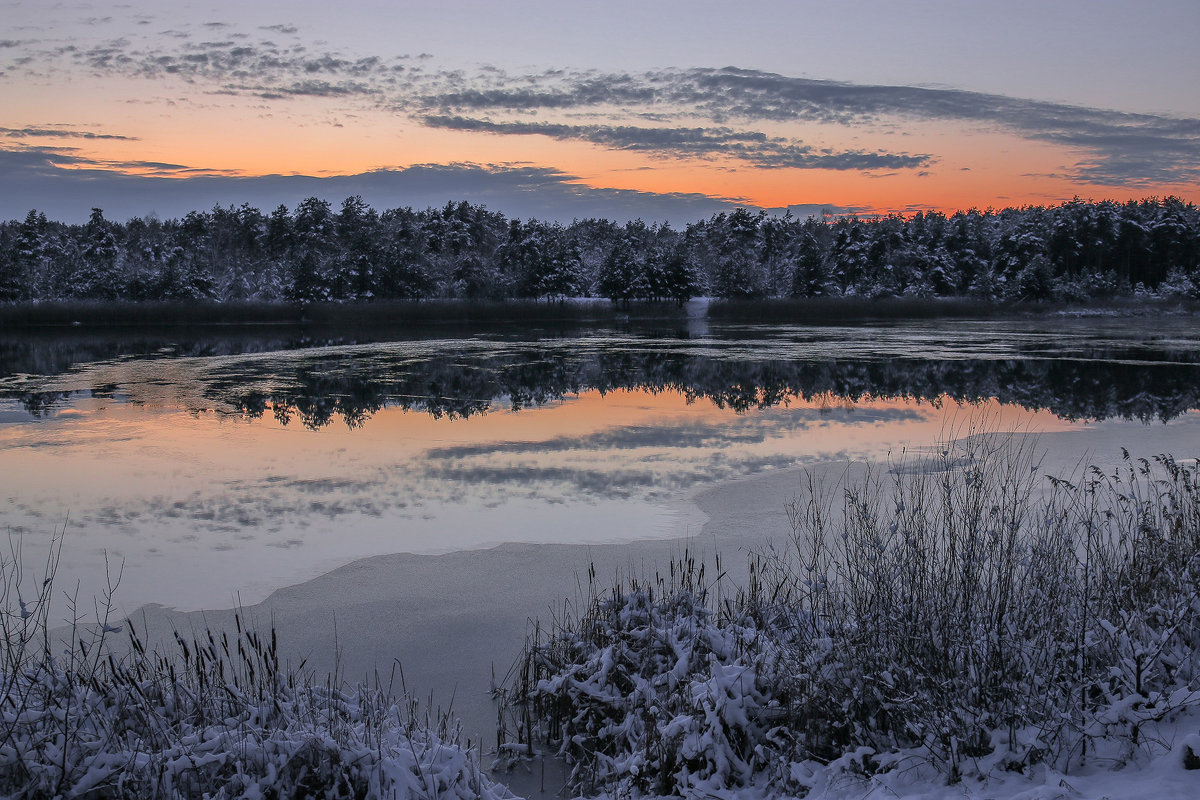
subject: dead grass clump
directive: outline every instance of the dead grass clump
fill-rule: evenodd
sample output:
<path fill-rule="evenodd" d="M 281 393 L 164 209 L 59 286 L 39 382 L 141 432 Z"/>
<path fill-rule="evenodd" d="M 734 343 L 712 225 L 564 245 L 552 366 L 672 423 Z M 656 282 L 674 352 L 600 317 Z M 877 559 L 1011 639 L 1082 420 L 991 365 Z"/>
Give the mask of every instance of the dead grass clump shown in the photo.
<path fill-rule="evenodd" d="M 434 716 L 410 699 L 394 700 L 385 686 L 344 688 L 328 677 L 322 684 L 281 663 L 275 633 L 259 634 L 237 616 L 237 631 L 176 636 L 173 652 L 149 651 L 129 623 L 111 624 L 103 602 L 93 624 L 82 624 L 76 614 L 66 641 L 58 641 L 48 628 L 57 547 L 42 577 L 25 581 L 18 550 L 0 564 L 0 796 L 19 798 L 85 797 L 90 798 L 456 798 L 470 800 L 510 796 L 480 772 L 478 744 L 462 743 L 461 731 L 448 716 Z M 119 659 L 105 641 L 113 636 L 128 636 L 130 652 Z"/>
<path fill-rule="evenodd" d="M 1200 701 L 1200 482 L 1196 468 L 1163 454 L 1151 460 L 1126 457 L 1113 473 L 1090 468 L 1074 481 L 1040 475 L 1031 438 L 976 431 L 922 456 L 909 455 L 858 482 L 825 487 L 810 479 L 787 508 L 794 535 L 785 546 L 753 555 L 748 586 L 718 592 L 691 558 L 675 564 L 667 576 L 600 591 L 593 582 L 581 614 L 531 638 L 509 703 L 522 714 L 518 737 L 549 742 L 573 763 L 574 788 L 627 786 L 666 794 L 765 781 L 797 793 L 795 763 L 850 763 L 870 774 L 920 762 L 949 779 L 1027 770 L 1040 762 L 1065 770 L 1087 763 L 1122 765 L 1161 748 L 1154 726 Z"/>

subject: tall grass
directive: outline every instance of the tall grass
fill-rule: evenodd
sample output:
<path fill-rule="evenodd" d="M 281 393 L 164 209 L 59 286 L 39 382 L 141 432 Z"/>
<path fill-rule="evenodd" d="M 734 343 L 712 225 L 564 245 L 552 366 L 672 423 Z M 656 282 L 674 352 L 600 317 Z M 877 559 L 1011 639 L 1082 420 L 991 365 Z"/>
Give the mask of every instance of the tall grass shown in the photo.
<path fill-rule="evenodd" d="M 925 456 L 908 456 L 859 480 L 824 486 L 811 476 L 787 509 L 793 532 L 789 543 L 752 556 L 747 585 L 727 588 L 688 557 L 662 575 L 601 591 L 594 583 L 580 612 L 530 640 L 510 703 L 523 708 L 518 737 L 548 742 L 572 762 L 575 788 L 629 787 L 662 793 L 704 791 L 765 781 L 776 789 L 803 794 L 807 765 L 831 763 L 870 774 L 921 764 L 949 780 L 1026 770 L 1042 762 L 1067 771 L 1083 764 L 1120 765 L 1162 748 L 1155 726 L 1200 702 L 1200 480 L 1195 467 L 1163 454 L 1152 460 L 1125 458 L 1112 473 L 1091 467 L 1072 481 L 1041 475 L 1030 438 L 992 434 L 968 437 Z"/>
<path fill-rule="evenodd" d="M 788 298 L 771 298 L 755 300 L 717 300 L 708 305 L 707 316 L 714 321 L 744 323 L 836 324 L 877 320 L 982 319 L 1029 314 L 1101 314 L 1106 312 L 1124 315 L 1138 315 L 1162 313 L 1195 313 L 1200 305 L 1186 298 L 1166 297 L 1117 297 L 1074 302 L 1058 301 L 985 300 L 966 297 L 944 297 L 938 298 L 904 297 L 871 298 L 859 296 Z"/>
<path fill-rule="evenodd" d="M 109 598 L 100 598 L 92 624 L 84 624 L 71 602 L 69 634 L 62 641 L 49 631 L 56 546 L 42 576 L 28 580 L 17 548 L 0 561 L 0 795 L 15 798 L 304 798 L 499 798 L 511 795 L 488 780 L 479 769 L 479 744 L 463 743 L 460 729 L 447 715 L 432 715 L 410 699 L 395 700 L 385 686 L 343 688 L 332 676 L 319 683 L 281 662 L 275 632 L 259 633 L 236 616 L 236 631 L 176 635 L 173 650 L 149 650 L 128 621 L 116 626 L 108 618 Z M 128 637 L 129 655 L 118 658 L 107 640 L 115 636 Z"/>
<path fill-rule="evenodd" d="M 22 304 L 0 304 L 0 326 L 7 328 L 68 327 L 162 327 L 186 325 L 208 325 L 259 324 L 355 327 L 407 327 L 446 324 L 521 324 L 526 325 L 643 320 L 667 320 L 675 322 L 686 318 L 686 312 L 673 303 L 634 302 L 622 308 L 608 301 L 542 301 L 392 300 L 339 302 L 231 301 L 227 302 L 203 301 L 58 301 Z"/>
<path fill-rule="evenodd" d="M 753 300 L 716 300 L 709 304 L 706 315 L 713 321 L 754 323 L 835 324 L 852 321 L 903 319 L 981 318 L 1001 316 L 1018 309 L 1011 303 L 977 300 L 969 298 L 929 298 L 907 297 L 875 298 L 849 296 L 845 297 L 773 298 Z"/>
<path fill-rule="evenodd" d="M 209 324 L 285 324 L 299 321 L 302 315 L 301 306 L 292 303 L 257 301 L 238 301 L 223 303 L 208 301 L 51 301 L 39 303 L 0 304 L 0 325 L 6 328 L 69 327 L 137 327 Z"/>

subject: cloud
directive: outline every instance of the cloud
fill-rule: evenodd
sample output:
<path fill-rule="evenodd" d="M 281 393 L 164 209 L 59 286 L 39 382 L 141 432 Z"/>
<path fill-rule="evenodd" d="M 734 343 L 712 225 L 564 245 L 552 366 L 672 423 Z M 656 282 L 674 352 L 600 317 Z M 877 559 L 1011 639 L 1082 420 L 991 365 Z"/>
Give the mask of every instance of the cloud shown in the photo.
<path fill-rule="evenodd" d="M 429 94 L 419 98 L 423 105 L 433 108 L 464 110 L 506 110 L 571 109 L 609 105 L 626 105 L 649 106 L 664 103 L 672 98 L 646 76 L 616 75 L 593 76 L 587 73 L 564 79 L 559 73 L 548 73 L 510 78 L 502 72 L 489 73 L 488 77 L 502 85 L 489 88 L 466 88 Z M 504 84 L 511 83 L 518 85 L 510 88 Z"/>
<path fill-rule="evenodd" d="M 11 138 L 72 138 L 106 140 L 138 141 L 138 137 L 113 134 L 105 134 L 89 131 L 58 127 L 34 127 L 14 128 L 0 127 L 0 137 Z"/>
<path fill-rule="evenodd" d="M 249 92 L 265 99 L 282 99 L 290 97 L 338 97 L 352 95 L 368 95 L 376 92 L 369 85 L 359 82 L 348 82 L 334 83 L 316 80 L 306 80 L 283 86 L 272 87 L 261 85 L 227 85 L 223 91 L 227 93 L 238 94 Z"/>
<path fill-rule="evenodd" d="M 539 440 L 447 445 L 426 450 L 423 455 L 425 462 L 446 461 L 456 464 L 471 459 L 520 456 L 538 457 L 551 453 L 588 453 L 598 456 L 605 452 L 650 449 L 695 450 L 713 452 L 760 444 L 774 438 L 806 430 L 815 425 L 828 423 L 832 415 L 842 424 L 849 426 L 918 420 L 921 416 L 910 409 L 856 408 L 852 409 L 789 409 L 784 413 L 726 419 L 719 423 L 695 422 L 665 426 L 626 426 L 578 436 L 560 436 Z"/>
<path fill-rule="evenodd" d="M 715 425 L 694 424 L 690 427 L 671 427 L 657 428 L 632 426 L 581 436 L 563 436 L 537 441 L 503 442 L 488 442 L 432 448 L 423 454 L 428 461 L 460 462 L 465 459 L 493 456 L 537 456 L 550 453 L 617 451 L 651 448 L 714 448 L 761 443 L 767 438 L 762 425 L 753 430 L 726 430 Z"/>
<path fill-rule="evenodd" d="M 829 149 L 817 149 L 799 142 L 754 131 L 740 131 L 727 128 L 674 128 L 600 125 L 574 125 L 539 122 L 499 122 L 456 116 L 431 116 L 421 118 L 426 126 L 511 135 L 541 135 L 556 139 L 586 141 L 613 149 L 635 151 L 680 158 L 702 158 L 725 157 L 738 159 L 762 168 L 785 168 L 851 170 L 898 169 L 927 165 L 931 156 L 859 151 L 836 151 Z"/>
<path fill-rule="evenodd" d="M 871 126 L 887 120 L 949 121 L 982 125 L 1007 131 L 1028 139 L 1058 144 L 1084 153 L 1070 175 L 1082 181 L 1116 184 L 1165 182 L 1184 183 L 1200 178 L 1200 119 L 1122 112 L 953 89 L 857 84 L 783 76 L 779 74 L 730 67 L 722 69 L 672 70 L 634 74 L 559 73 L 529 76 L 489 76 L 490 87 L 475 89 L 453 89 L 425 94 L 419 102 L 445 116 L 474 112 L 601 110 L 606 106 L 635 104 L 707 119 L 720 124 L 733 120 L 816 123 L 845 126 Z"/>
<path fill-rule="evenodd" d="M 15 149 L 0 148 L 0 169 L 5 169 L 9 178 L 52 178 L 75 173 L 95 179 L 117 176 L 131 178 L 153 175 L 161 177 L 186 177 L 201 174 L 222 174 L 217 171 L 192 168 L 185 165 L 153 161 L 100 159 L 84 155 L 77 148 L 62 146 L 22 146 Z"/>
<path fill-rule="evenodd" d="M 796 466 L 797 458 L 790 454 L 771 454 L 759 456 L 738 456 L 717 450 L 686 462 L 674 461 L 667 470 L 642 469 L 620 466 L 604 469 L 573 465 L 547 466 L 537 464 L 499 465 L 430 465 L 426 474 L 442 481 L 456 482 L 472 487 L 475 491 L 484 486 L 502 487 L 507 491 L 546 492 L 555 497 L 561 497 L 567 492 L 575 492 L 587 498 L 627 499 L 648 494 L 655 496 L 738 476 L 753 475 L 771 469 L 783 469 Z"/>
<path fill-rule="evenodd" d="M 1200 119 L 1123 112 L 949 88 L 861 84 L 796 77 L 739 67 L 672 69 L 638 72 L 606 72 L 557 70 L 512 74 L 499 69 L 437 70 L 419 58 L 366 56 L 312 49 L 296 42 L 283 46 L 267 41 L 238 41 L 228 32 L 224 41 L 158 38 L 120 39 L 38 52 L 38 44 L 4 40 L 7 76 L 34 72 L 44 61 L 58 59 L 105 74 L 156 80 L 181 80 L 205 90 L 275 101 L 299 98 L 328 98 L 359 102 L 418 120 L 429 126 L 516 136 L 535 135 L 590 142 L 596 146 L 675 158 L 730 158 L 762 168 L 857 170 L 922 170 L 937 160 L 933 154 L 832 149 L 819 144 L 821 128 L 892 129 L 915 123 L 949 123 L 975 130 L 1002 132 L 1064 149 L 1064 176 L 1084 183 L 1134 187 L 1193 183 L 1200 179 Z M 261 30 L 290 34 L 296 27 L 279 23 Z M 787 127 L 805 126 L 803 141 Z"/>
<path fill-rule="evenodd" d="M 633 190 L 594 188 L 576 182 L 577 177 L 552 168 L 517 164 L 471 164 L 417 165 L 399 169 L 380 169 L 353 175 L 325 177 L 272 175 L 243 177 L 155 162 L 115 162 L 90 159 L 71 147 L 27 147 L 0 150 L 0 175 L 4 186 L 20 187 L 20 191 L 0 191 L 0 219 L 22 219 L 32 207 L 63 221 L 85 222 L 92 206 L 103 208 L 110 219 L 126 219 L 155 213 L 164 218 L 184 216 L 188 211 L 246 202 L 266 211 L 282 204 L 294 207 L 304 197 L 317 196 L 336 202 L 356 194 L 378 209 L 405 206 L 423 208 L 463 200 L 502 211 L 509 216 L 567 222 L 575 218 L 604 217 L 620 221 L 635 218 L 684 224 L 734 207 L 736 203 L 699 194 L 642 192 Z M 118 167 L 150 174 L 133 175 L 120 171 Z"/>
<path fill-rule="evenodd" d="M 138 48 L 125 39 L 113 40 L 90 48 L 74 50 L 64 53 L 75 63 L 98 71 L 122 74 L 131 77 L 157 79 L 173 76 L 196 82 L 207 81 L 215 85 L 228 85 L 250 94 L 257 94 L 267 86 L 279 90 L 313 80 L 332 81 L 337 78 L 370 80 L 375 91 L 394 83 L 393 76 L 403 69 L 376 56 L 352 58 L 332 53 L 312 53 L 302 45 L 279 46 L 271 42 L 221 41 L 193 42 L 187 34 L 182 34 L 182 40 L 168 47 Z"/>

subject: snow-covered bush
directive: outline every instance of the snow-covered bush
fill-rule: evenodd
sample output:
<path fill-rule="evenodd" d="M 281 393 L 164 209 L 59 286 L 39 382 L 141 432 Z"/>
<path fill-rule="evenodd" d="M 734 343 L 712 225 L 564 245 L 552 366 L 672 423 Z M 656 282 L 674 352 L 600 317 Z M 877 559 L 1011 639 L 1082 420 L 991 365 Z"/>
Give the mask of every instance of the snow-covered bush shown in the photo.
<path fill-rule="evenodd" d="M 898 747 L 919 747 L 953 776 L 966 760 L 992 754 L 1001 742 L 1010 767 L 1085 757 L 1094 740 L 1114 737 L 1138 745 L 1137 720 L 1153 719 L 1200 699 L 1195 648 L 1200 644 L 1197 593 L 1200 588 L 1200 489 L 1195 472 L 1162 455 L 1156 462 L 1128 462 L 1125 471 L 1106 476 L 1095 469 L 1076 484 L 1050 478 L 1050 495 L 1041 497 L 1037 467 L 1024 441 L 996 446 L 994 437 L 977 437 L 915 469 L 902 464 L 888 477 L 847 489 L 838 525 L 796 512 L 796 554 L 773 561 L 773 582 L 786 587 L 796 609 L 790 629 L 809 727 L 820 734 L 803 737 L 804 755 L 828 760 L 862 744 L 881 752 Z M 1132 726 L 1122 730 L 1109 720 L 1114 715 Z"/>
<path fill-rule="evenodd" d="M 235 635 L 209 633 L 191 640 L 176 636 L 177 653 L 169 656 L 145 649 L 137 635 L 101 618 L 92 626 L 78 626 L 66 642 L 57 642 L 46 626 L 53 572 L 40 586 L 21 581 L 19 559 L 0 559 L 0 692 L 0 796 L 30 798 L 415 798 L 496 799 L 511 796 L 480 773 L 477 750 L 460 745 L 460 732 L 448 718 L 433 719 L 410 700 L 394 700 L 381 690 L 363 687 L 351 690 L 306 681 L 280 665 L 275 634 L 261 635 L 240 625 Z M 104 639 L 128 634 L 131 648 L 128 657 L 116 658 Z"/>
<path fill-rule="evenodd" d="M 776 714 L 771 702 L 775 690 L 769 681 L 779 672 L 773 643 L 762 637 L 757 621 L 749 617 L 718 620 L 699 597 L 704 593 L 661 591 L 662 587 L 634 585 L 605 597 L 596 595 L 576 629 L 560 631 L 547 645 L 534 644 L 527 655 L 526 690 L 517 698 L 560 744 L 560 751 L 574 764 L 572 779 L 577 786 L 595 788 L 625 780 L 645 791 L 668 794 L 679 788 L 714 790 L 743 784 L 770 765 Z"/>
<path fill-rule="evenodd" d="M 1105 272 L 1086 273 L 1075 277 L 1062 276 L 1054 280 L 1052 293 L 1055 300 L 1082 303 L 1091 300 L 1111 299 L 1129 291 L 1128 285 L 1123 283 L 1114 271 L 1110 270 Z"/>
<path fill-rule="evenodd" d="M 1153 726 L 1200 703 L 1200 479 L 1195 468 L 1164 455 L 1150 461 L 1128 458 L 1111 474 L 1094 468 L 1073 482 L 1041 475 L 1028 437 L 968 436 L 928 457 L 900 459 L 889 472 L 829 489 L 810 482 L 788 509 L 795 533 L 790 544 L 754 556 L 749 586 L 717 596 L 689 560 L 667 578 L 595 594 L 582 617 L 532 641 L 525 655 L 525 684 L 510 696 L 522 713 L 522 740 L 545 738 L 572 762 L 574 787 L 630 788 L 667 794 L 767 783 L 779 790 L 798 791 L 796 764 L 850 764 L 865 774 L 920 762 L 947 778 L 1027 771 L 1040 764 L 1058 770 L 1093 761 L 1121 764 L 1160 753 Z"/>
<path fill-rule="evenodd" d="M 1158 286 L 1158 294 L 1163 297 L 1175 299 L 1200 299 L 1200 286 L 1195 277 L 1180 269 L 1172 269 Z"/>

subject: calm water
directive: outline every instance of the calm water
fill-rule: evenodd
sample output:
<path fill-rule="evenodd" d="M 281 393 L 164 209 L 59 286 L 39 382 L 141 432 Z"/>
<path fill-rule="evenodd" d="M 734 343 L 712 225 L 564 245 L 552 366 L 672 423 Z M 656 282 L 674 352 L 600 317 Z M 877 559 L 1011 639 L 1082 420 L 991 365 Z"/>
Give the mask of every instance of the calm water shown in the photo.
<path fill-rule="evenodd" d="M 0 521 L 31 564 L 42 558 L 55 531 L 67 532 L 58 579 L 88 597 L 102 586 L 105 566 L 122 568 L 118 599 L 125 611 L 150 601 L 186 609 L 256 602 L 272 591 L 367 555 L 399 552 L 432 553 L 474 549 L 508 541 L 590 543 L 669 537 L 697 531 L 704 519 L 685 501 L 689 493 L 712 483 L 830 459 L 878 458 L 905 447 L 922 448 L 981 413 L 1002 425 L 1043 431 L 1112 429 L 1135 450 L 1142 440 L 1168 441 L 1179 457 L 1200 454 L 1200 336 L 1192 319 L 1127 319 L 913 323 L 848 327 L 718 326 L 695 322 L 688 330 L 431 331 L 413 339 L 357 341 L 277 329 L 148 335 L 0 335 Z"/>

